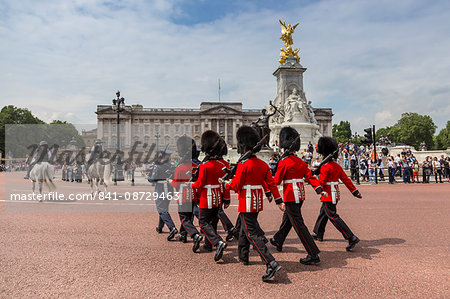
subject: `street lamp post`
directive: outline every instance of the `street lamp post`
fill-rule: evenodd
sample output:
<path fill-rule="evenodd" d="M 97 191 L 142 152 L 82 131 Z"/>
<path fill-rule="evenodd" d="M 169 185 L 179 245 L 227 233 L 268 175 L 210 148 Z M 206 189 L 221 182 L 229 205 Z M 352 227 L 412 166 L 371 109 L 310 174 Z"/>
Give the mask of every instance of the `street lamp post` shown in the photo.
<path fill-rule="evenodd" d="M 121 162 L 119 153 L 120 151 L 120 113 L 124 111 L 125 109 L 124 98 L 120 96 L 120 91 L 116 92 L 117 99 L 113 99 L 112 101 L 113 103 L 112 108 L 117 114 L 117 131 L 116 136 L 117 134 L 116 153 L 116 160 L 114 166 L 114 185 L 117 185 L 117 181 L 123 181 L 124 179 L 123 175 Z"/>
<path fill-rule="evenodd" d="M 355 152 L 356 162 L 356 169 L 355 174 L 356 184 L 359 185 L 360 185 L 359 170 L 359 163 L 360 161 L 359 156 L 357 152 Z M 357 141 L 359 137 L 359 136 L 355 131 L 354 138 L 354 144 L 357 144 Z"/>
<path fill-rule="evenodd" d="M 161 137 L 158 131 L 155 136 L 156 140 L 156 151 L 159 151 L 159 146 L 158 148 L 159 144 L 158 142 L 160 137 Z"/>

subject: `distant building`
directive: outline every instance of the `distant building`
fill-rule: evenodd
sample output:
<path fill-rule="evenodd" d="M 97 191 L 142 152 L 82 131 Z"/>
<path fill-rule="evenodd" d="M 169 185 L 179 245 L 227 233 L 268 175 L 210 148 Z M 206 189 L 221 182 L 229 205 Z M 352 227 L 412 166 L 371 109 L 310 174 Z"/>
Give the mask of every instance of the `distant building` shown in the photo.
<path fill-rule="evenodd" d="M 149 144 L 155 144 L 160 148 L 168 147 L 172 151 L 176 150 L 176 140 L 181 136 L 185 135 L 193 137 L 199 146 L 201 134 L 205 131 L 210 129 L 218 132 L 231 146 L 236 147 L 236 130 L 243 125 L 249 125 L 261 115 L 261 109 L 243 109 L 241 102 L 202 102 L 199 109 L 171 108 L 145 108 L 141 105 L 126 106 L 125 111 L 120 114 L 120 146 L 122 150 L 129 150 L 136 141 Z M 96 138 L 102 139 L 105 147 L 109 149 L 115 149 L 117 142 L 117 115 L 110 105 L 97 105 L 97 127 Z M 332 114 L 331 109 L 315 109 L 316 119 L 321 129 L 321 134 L 331 135 L 331 126 Z M 94 142 L 86 137 L 85 142 L 87 147 Z M 93 130 L 84 132 L 86 136 L 95 134 Z"/>
<path fill-rule="evenodd" d="M 97 139 L 97 129 L 93 129 L 91 130 L 82 130 L 82 131 L 81 135 L 84 141 L 86 148 L 89 149 L 95 144 L 95 140 Z"/>

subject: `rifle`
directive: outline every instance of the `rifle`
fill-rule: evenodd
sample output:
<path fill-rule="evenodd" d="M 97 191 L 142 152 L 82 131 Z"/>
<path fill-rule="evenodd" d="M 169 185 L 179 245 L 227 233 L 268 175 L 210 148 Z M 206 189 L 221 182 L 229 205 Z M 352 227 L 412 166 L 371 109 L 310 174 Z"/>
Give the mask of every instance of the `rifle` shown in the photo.
<path fill-rule="evenodd" d="M 211 157 L 210 154 L 205 154 L 205 156 L 204 158 L 199 165 L 196 166 L 198 167 L 193 168 L 193 173 L 189 172 L 186 174 L 191 174 L 191 177 L 189 181 L 187 182 L 189 183 L 197 181 L 199 173 L 199 166 L 204 163 L 208 161 L 210 158 Z M 220 137 L 215 143 L 213 146 L 211 151 L 213 151 L 218 145 L 221 139 Z"/>
<path fill-rule="evenodd" d="M 320 170 L 321 166 L 327 163 L 332 160 L 334 155 L 335 155 L 339 152 L 339 148 L 337 148 L 334 152 L 325 157 L 318 166 L 313 169 L 312 172 L 314 175 L 318 175 L 320 174 Z"/>
<path fill-rule="evenodd" d="M 221 170 L 225 171 L 225 175 L 222 178 L 222 180 L 229 180 L 233 178 L 236 172 L 238 164 L 243 161 L 247 159 L 259 150 L 263 144 L 265 140 L 269 135 L 270 134 L 266 134 L 253 148 L 245 153 L 240 157 L 235 165 L 229 169 L 225 167 Z"/>
<path fill-rule="evenodd" d="M 294 140 L 290 146 L 288 150 L 284 151 L 283 155 L 278 159 L 276 164 L 274 168 L 270 171 L 272 172 L 272 176 L 276 176 L 274 175 L 276 174 L 279 162 L 280 161 L 287 157 L 293 149 L 294 146 L 297 140 L 300 139 L 300 135 L 298 135 Z"/>
<path fill-rule="evenodd" d="M 195 167 L 194 167 L 192 172 L 190 171 L 189 171 L 185 174 L 190 175 L 191 175 L 191 177 L 188 182 L 189 183 L 191 183 L 197 181 L 199 174 L 199 166 L 204 163 L 208 161 L 210 159 L 210 155 L 205 155 L 204 159 Z"/>

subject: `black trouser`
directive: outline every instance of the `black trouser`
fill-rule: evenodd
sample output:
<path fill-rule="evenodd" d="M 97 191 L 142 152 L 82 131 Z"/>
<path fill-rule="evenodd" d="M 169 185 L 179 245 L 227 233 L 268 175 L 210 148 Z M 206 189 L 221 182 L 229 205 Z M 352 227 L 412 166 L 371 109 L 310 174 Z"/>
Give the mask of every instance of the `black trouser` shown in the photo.
<path fill-rule="evenodd" d="M 218 216 L 220 220 L 225 231 L 228 231 L 234 227 L 234 226 L 228 217 L 225 213 L 222 207 L 223 206 L 220 206 L 218 212 Z"/>
<path fill-rule="evenodd" d="M 210 244 L 214 246 L 218 245 L 219 241 L 222 241 L 222 238 L 217 233 L 217 226 L 219 218 L 218 215 L 219 207 L 210 209 L 199 208 L 199 218 L 200 228 L 202 232 L 206 237 L 205 242 L 208 246 Z"/>
<path fill-rule="evenodd" d="M 249 248 L 251 243 L 254 247 L 254 248 L 259 254 L 263 262 L 267 264 L 275 260 L 269 251 L 263 239 L 264 235 L 260 234 L 262 230 L 259 225 L 257 218 L 259 213 L 240 213 L 239 216 L 241 219 L 241 226 L 238 244 L 238 255 L 240 259 L 244 261 L 248 261 L 249 255 Z"/>
<path fill-rule="evenodd" d="M 336 205 L 331 202 L 322 202 L 322 206 L 313 231 L 318 237 L 323 238 L 328 218 L 340 233 L 341 232 L 344 238 L 347 240 L 351 238 L 354 235 L 350 229 L 346 224 L 339 216 L 336 212 Z"/>
<path fill-rule="evenodd" d="M 320 251 L 315 243 L 304 222 L 301 212 L 301 207 L 304 201 L 300 201 L 300 203 L 290 202 L 285 202 L 285 210 L 283 214 L 282 222 L 280 226 L 279 230 L 274 236 L 275 241 L 282 245 L 284 242 L 292 227 L 293 227 L 306 250 L 310 255 L 317 255 Z"/>
<path fill-rule="evenodd" d="M 181 223 L 180 230 L 180 234 L 184 234 L 188 233 L 192 239 L 194 235 L 199 233 L 193 223 L 194 217 L 193 208 L 193 204 L 189 203 L 191 211 L 186 211 L 188 210 L 186 207 L 180 208 L 183 212 L 179 212 L 180 221 Z"/>
<path fill-rule="evenodd" d="M 388 168 L 389 182 L 392 183 L 393 183 L 395 179 L 394 178 L 395 172 L 395 168 L 390 167 Z"/>
<path fill-rule="evenodd" d="M 356 175 L 357 171 L 356 166 L 352 165 L 354 166 L 351 165 L 350 169 L 351 175 L 351 180 L 356 180 Z"/>
<path fill-rule="evenodd" d="M 438 183 L 438 175 L 439 177 L 439 182 L 442 183 L 442 171 L 443 170 L 439 169 L 435 171 L 435 182 Z"/>
<path fill-rule="evenodd" d="M 235 228 L 239 233 L 241 230 L 241 219 L 240 215 L 238 215 L 235 226 Z M 265 233 L 261 228 L 260 226 L 259 228 L 258 235 L 264 237 Z"/>

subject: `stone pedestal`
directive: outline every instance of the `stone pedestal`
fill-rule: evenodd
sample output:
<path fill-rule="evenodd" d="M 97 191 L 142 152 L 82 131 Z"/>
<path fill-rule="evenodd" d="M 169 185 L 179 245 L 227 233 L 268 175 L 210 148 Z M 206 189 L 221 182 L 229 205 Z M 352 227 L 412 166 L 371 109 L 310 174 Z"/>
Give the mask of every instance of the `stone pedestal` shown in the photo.
<path fill-rule="evenodd" d="M 310 140 L 314 145 L 321 136 L 319 130 L 320 126 L 317 124 L 311 103 L 306 100 L 306 96 L 303 87 L 303 74 L 307 69 L 297 62 L 295 58 L 291 56 L 286 59 L 286 63 L 280 66 L 273 74 L 277 79 L 277 94 L 272 104 L 277 107 L 278 112 L 273 115 L 270 121 L 269 126 L 271 130 L 270 141 L 271 146 L 278 141 L 279 132 L 283 127 L 290 126 L 296 129 L 299 133 L 301 137 L 301 148 L 304 149 Z M 275 110 L 267 105 L 267 109 Z"/>
<path fill-rule="evenodd" d="M 286 126 L 294 127 L 300 135 L 301 145 L 300 150 L 307 149 L 307 144 L 311 141 L 312 144 L 316 144 L 317 140 L 321 136 L 318 131 L 319 127 L 317 124 L 307 123 L 288 123 L 284 124 L 276 124 L 271 127 L 271 140 L 274 140 L 269 144 L 272 146 L 278 138 L 280 130 Z"/>

